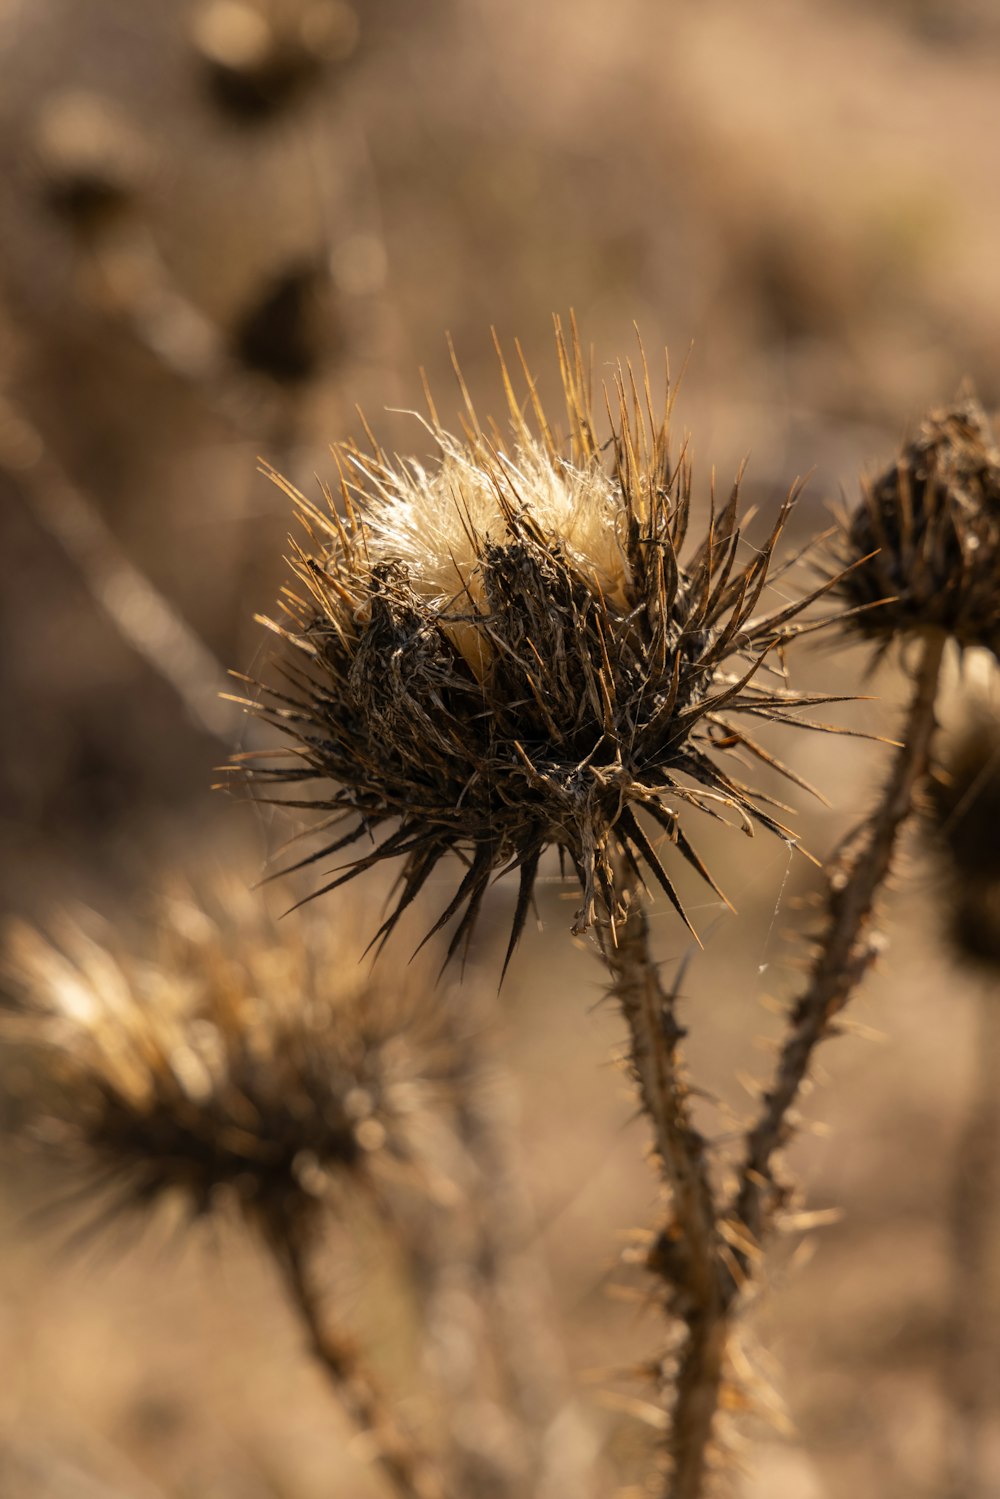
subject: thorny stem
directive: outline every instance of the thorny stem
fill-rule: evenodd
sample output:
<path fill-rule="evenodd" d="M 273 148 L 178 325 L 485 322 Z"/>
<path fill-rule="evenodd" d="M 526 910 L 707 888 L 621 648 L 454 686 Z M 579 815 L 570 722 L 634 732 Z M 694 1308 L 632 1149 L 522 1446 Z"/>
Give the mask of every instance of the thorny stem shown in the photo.
<path fill-rule="evenodd" d="M 753 1247 L 760 1244 L 769 1216 L 780 1194 L 774 1180 L 773 1159 L 789 1133 L 788 1115 L 800 1091 L 817 1045 L 830 1033 L 834 1020 L 873 961 L 877 949 L 867 928 L 876 896 L 889 873 L 899 831 L 911 808 L 914 791 L 926 771 L 935 723 L 934 709 L 946 637 L 939 631 L 926 636 L 915 678 L 914 692 L 893 769 L 880 801 L 872 815 L 846 840 L 829 875 L 827 895 L 828 922 L 806 989 L 793 1008 L 774 1081 L 764 1097 L 761 1114 L 749 1133 L 732 1216 Z M 752 1267 L 750 1246 L 738 1251 L 739 1267 L 747 1273 Z M 734 1300 L 739 1287 L 734 1284 L 729 1296 Z"/>
<path fill-rule="evenodd" d="M 716 1206 L 706 1160 L 707 1143 L 692 1122 L 689 1097 L 678 1050 L 685 1033 L 676 1017 L 676 995 L 665 989 L 650 952 L 648 921 L 635 884 L 623 880 L 618 887 L 625 909 L 612 931 L 608 924 L 599 928 L 599 942 L 630 1032 L 632 1064 L 644 1110 L 652 1123 L 662 1175 L 670 1191 L 672 1219 L 650 1257 L 650 1266 L 667 1287 L 667 1308 L 682 1319 L 687 1332 L 679 1357 L 668 1451 L 672 1464 L 667 1493 L 671 1499 L 698 1499 L 704 1490 L 713 1423 L 723 1380 L 726 1338 L 724 1275 L 719 1249 Z"/>
<path fill-rule="evenodd" d="M 271 1245 L 291 1301 L 307 1332 L 311 1349 L 328 1377 L 343 1408 L 358 1430 L 373 1439 L 375 1459 L 398 1499 L 446 1499 L 430 1458 L 421 1450 L 414 1438 L 400 1427 L 350 1339 L 334 1329 L 320 1313 L 319 1299 L 309 1272 L 303 1248 L 285 1235 L 277 1235 Z"/>

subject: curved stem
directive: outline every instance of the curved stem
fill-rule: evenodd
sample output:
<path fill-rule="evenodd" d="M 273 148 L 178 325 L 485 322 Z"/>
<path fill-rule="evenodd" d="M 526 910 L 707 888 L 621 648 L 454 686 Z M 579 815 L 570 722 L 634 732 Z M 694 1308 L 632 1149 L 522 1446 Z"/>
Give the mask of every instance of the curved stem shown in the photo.
<path fill-rule="evenodd" d="M 672 1220 L 659 1236 L 649 1258 L 649 1266 L 667 1288 L 667 1308 L 684 1322 L 686 1334 L 679 1356 L 669 1446 L 672 1468 L 667 1491 L 671 1499 L 697 1499 L 704 1492 L 712 1434 L 724 1373 L 726 1345 L 724 1275 L 717 1230 L 717 1212 L 706 1160 L 707 1143 L 692 1121 L 689 1094 L 680 1057 L 680 1045 L 685 1033 L 676 1017 L 676 993 L 666 990 L 650 953 L 648 921 L 635 882 L 626 876 L 617 887 L 624 911 L 613 927 L 607 922 L 598 928 L 602 952 L 612 977 L 612 991 L 620 1004 L 630 1032 L 632 1065 L 644 1110 L 651 1122 L 661 1171 L 671 1197 Z"/>
<path fill-rule="evenodd" d="M 358 1431 L 373 1438 L 375 1458 L 398 1499 L 445 1499 L 445 1493 L 429 1457 L 418 1446 L 414 1439 L 399 1426 L 380 1390 L 367 1371 L 352 1340 L 331 1327 L 328 1320 L 321 1317 L 317 1293 L 309 1273 L 303 1249 L 287 1236 L 278 1236 L 270 1245 L 293 1305 L 307 1332 L 311 1349 L 330 1380 L 340 1402 Z"/>
<path fill-rule="evenodd" d="M 779 1193 L 773 1174 L 774 1155 L 789 1135 L 788 1116 L 809 1069 L 816 1046 L 830 1033 L 835 1019 L 872 962 L 877 948 L 868 929 L 876 895 L 888 876 L 900 829 L 911 809 L 915 789 L 926 772 L 935 721 L 934 710 L 946 637 L 938 632 L 925 637 L 903 735 L 887 785 L 877 808 L 844 843 L 829 872 L 826 901 L 827 923 L 806 989 L 794 1005 L 773 1084 L 763 1098 L 762 1112 L 749 1133 L 732 1215 L 752 1246 L 760 1243 Z M 744 1273 L 752 1268 L 750 1248 L 737 1250 L 737 1260 Z"/>

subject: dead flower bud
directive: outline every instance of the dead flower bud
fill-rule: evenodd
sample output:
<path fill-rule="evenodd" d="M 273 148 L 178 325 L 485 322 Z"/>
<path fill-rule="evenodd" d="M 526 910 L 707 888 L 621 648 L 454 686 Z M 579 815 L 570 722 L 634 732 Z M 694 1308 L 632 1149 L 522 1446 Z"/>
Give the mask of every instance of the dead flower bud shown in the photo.
<path fill-rule="evenodd" d="M 382 974 L 367 978 L 336 924 L 307 920 L 300 926 L 269 927 L 254 895 L 236 886 L 220 891 L 208 909 L 182 891 L 160 901 L 144 954 L 120 952 L 73 926 L 58 949 L 29 927 L 14 927 L 5 954 L 6 985 L 16 1003 L 3 1019 L 3 1043 L 18 1053 L 28 1085 L 26 1113 L 33 1134 L 85 1169 L 98 1210 L 94 1220 L 150 1207 L 165 1196 L 178 1194 L 193 1216 L 231 1199 L 257 1228 L 284 1237 L 306 1231 L 324 1201 L 335 1202 L 344 1188 L 375 1189 L 402 1174 L 420 1182 L 444 1115 L 448 1057 L 426 988 Z"/>
<path fill-rule="evenodd" d="M 734 768 L 750 758 L 776 764 L 752 736 L 755 720 L 799 723 L 797 709 L 829 698 L 803 696 L 787 687 L 779 646 L 803 627 L 794 623 L 816 592 L 758 615 L 791 495 L 762 546 L 744 546 L 738 523 L 738 484 L 694 545 L 686 546 L 691 512 L 691 472 L 686 453 L 670 454 L 669 414 L 654 419 L 648 381 L 619 366 L 612 438 L 599 444 L 580 347 L 558 340 L 570 436 L 559 442 L 528 378 L 528 422 L 501 360 L 509 411 L 509 434 L 481 427 L 467 399 L 464 441 L 443 430 L 432 407 L 429 428 L 439 453 L 431 466 L 346 444 L 335 450 L 340 470 L 339 498 L 318 509 L 286 484 L 308 534 L 293 560 L 300 587 L 284 597 L 282 685 L 248 704 L 294 740 L 290 761 L 242 759 L 237 767 L 261 793 L 280 781 L 315 787 L 307 806 L 347 822 L 312 859 L 367 844 L 323 888 L 330 889 L 383 859 L 404 858 L 398 901 L 377 935 L 385 938 L 447 853 L 457 853 L 466 870 L 433 931 L 460 912 L 448 956 L 471 931 L 491 878 L 516 869 L 520 877 L 507 960 L 523 928 L 542 852 L 552 844 L 568 859 L 584 890 L 575 930 L 617 910 L 614 860 L 645 866 L 684 915 L 655 836 L 712 883 L 681 822 L 686 805 L 791 837 Z"/>
<path fill-rule="evenodd" d="M 860 610 L 851 622 L 864 636 L 887 645 L 896 636 L 928 629 L 944 630 L 962 646 L 981 645 L 1000 652 L 1000 456 L 991 424 L 979 403 L 971 395 L 954 406 L 929 414 L 891 466 L 868 485 L 837 549 L 837 567 L 856 565 L 842 577 L 839 594 L 850 607 Z"/>

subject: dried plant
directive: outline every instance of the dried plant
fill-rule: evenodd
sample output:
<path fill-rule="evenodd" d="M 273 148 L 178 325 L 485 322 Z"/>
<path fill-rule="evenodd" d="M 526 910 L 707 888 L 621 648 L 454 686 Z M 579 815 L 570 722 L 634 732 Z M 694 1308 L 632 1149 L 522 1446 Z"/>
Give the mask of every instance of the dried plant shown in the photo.
<path fill-rule="evenodd" d="M 432 467 L 388 456 L 368 432 L 370 448 L 338 447 L 339 489 L 322 511 L 286 484 L 308 532 L 293 561 L 301 589 L 284 596 L 284 687 L 266 690 L 261 713 L 294 740 L 291 759 L 241 767 L 258 792 L 286 783 L 312 785 L 311 806 L 334 831 L 313 859 L 331 857 L 388 827 L 380 843 L 330 873 L 325 892 L 386 858 L 403 858 L 400 898 L 375 937 L 385 939 L 447 853 L 459 854 L 466 872 L 432 931 L 455 919 L 449 955 L 469 938 L 491 879 L 517 869 L 519 887 L 505 963 L 523 928 L 542 851 L 554 844 L 576 873 L 583 895 L 574 930 L 594 930 L 630 1031 L 632 1067 L 670 1197 L 669 1214 L 647 1258 L 684 1333 L 675 1361 L 664 1369 L 672 1400 L 667 1490 L 674 1499 L 698 1499 L 712 1478 L 733 1323 L 759 1264 L 762 1245 L 790 1194 L 775 1165 L 815 1052 L 870 964 L 875 948 L 871 916 L 928 760 L 941 662 L 947 637 L 992 644 L 996 460 L 985 418 L 973 403 L 930 418 L 887 475 L 872 486 L 838 540 L 836 572 L 772 613 L 758 613 L 790 498 L 766 544 L 741 565 L 737 488 L 689 555 L 685 551 L 693 485 L 686 454 L 671 458 L 669 393 L 664 417 L 654 420 L 647 372 L 618 367 L 605 463 L 576 332 L 568 344 L 557 334 L 570 437 L 558 440 L 526 368 L 523 406 L 501 357 L 509 430 L 481 425 L 467 396 L 462 440 L 445 431 L 431 405 L 428 429 L 440 452 Z M 830 697 L 797 693 L 788 683 L 780 648 L 796 635 L 832 622 L 800 617 L 829 588 L 839 595 L 844 626 L 882 644 L 916 630 L 923 645 L 903 741 L 880 804 L 838 851 L 827 877 L 826 913 L 807 987 L 792 1009 L 774 1080 L 748 1130 L 734 1195 L 719 1202 L 685 1077 L 677 1002 L 653 964 L 641 892 L 645 867 L 686 921 L 668 858 L 683 858 L 715 886 L 680 822 L 684 804 L 791 835 L 726 761 L 753 756 L 798 780 L 748 734 L 746 718 L 801 724 L 798 710 Z M 646 830 L 647 819 L 666 835 L 667 863 Z"/>
<path fill-rule="evenodd" d="M 908 631 L 939 630 L 964 645 L 1000 646 L 1000 614 L 997 596 L 1000 562 L 1000 455 L 989 419 L 971 394 L 956 405 L 929 414 L 893 464 L 866 486 L 863 499 L 850 520 L 837 558 L 842 567 L 854 563 L 840 585 L 849 604 L 877 606 L 859 609 L 854 624 L 866 637 L 886 645 Z"/>
<path fill-rule="evenodd" d="M 651 1368 L 670 1418 L 656 1491 L 675 1499 L 704 1499 L 722 1466 L 722 1410 L 740 1403 L 739 1321 L 794 1189 L 779 1166 L 803 1083 L 875 954 L 875 907 L 928 765 L 946 641 L 994 647 L 1000 464 L 987 421 L 973 401 L 930 417 L 836 535 L 833 566 L 811 587 L 800 555 L 778 560 L 793 490 L 761 546 L 743 542 L 738 481 L 694 537 L 694 480 L 686 446 L 671 446 L 672 385 L 657 415 L 645 362 L 616 366 L 601 418 L 577 336 L 556 326 L 567 434 L 561 437 L 522 358 L 523 399 L 501 355 L 506 424 L 481 423 L 463 384 L 462 437 L 447 431 L 429 399 L 430 463 L 389 455 L 372 436 L 335 448 L 339 480 L 318 506 L 280 477 L 305 530 L 292 555 L 296 582 L 283 593 L 275 676 L 240 702 L 284 735 L 287 747 L 237 755 L 232 778 L 257 796 L 309 812 L 317 840 L 286 874 L 334 861 L 303 897 L 302 929 L 265 934 L 251 898 L 202 907 L 181 892 L 162 902 L 152 949 L 140 960 L 76 931 L 61 951 L 22 929 L 11 965 L 19 1001 L 4 1030 L 33 1057 L 47 1140 L 88 1165 L 106 1211 L 142 1210 L 176 1192 L 196 1215 L 231 1199 L 274 1256 L 315 1351 L 359 1427 L 372 1435 L 385 1479 L 408 1499 L 582 1490 L 574 1460 L 554 1464 L 544 1449 L 569 1401 L 557 1359 L 546 1363 L 538 1282 L 518 1240 L 532 1229 L 512 1150 L 486 1098 L 489 1068 L 447 1004 L 430 1004 L 426 977 L 345 966 L 343 942 L 320 897 L 390 860 L 401 866 L 387 912 L 366 936 L 381 947 L 454 856 L 462 871 L 423 941 L 452 924 L 445 961 L 468 947 L 493 880 L 518 873 L 503 972 L 525 927 L 543 855 L 555 849 L 581 891 L 573 932 L 591 935 L 628 1028 L 630 1066 L 667 1199 L 643 1258 L 677 1338 Z M 781 804 L 743 778 L 748 764 L 810 790 L 755 734 L 755 723 L 825 729 L 808 710 L 840 698 L 794 687 L 785 651 L 802 634 L 837 627 L 878 648 L 916 639 L 918 656 L 904 731 L 881 799 L 830 860 L 808 979 L 790 1011 L 773 1078 L 740 1144 L 734 1184 L 723 1184 L 693 1110 L 679 994 L 654 962 L 646 904 L 648 879 L 690 928 L 677 877 L 684 864 L 725 899 L 688 833 L 696 811 L 795 843 Z M 454 1412 L 433 1460 L 395 1419 L 354 1345 L 321 1314 L 311 1267 L 321 1227 L 353 1196 L 390 1206 L 395 1184 L 433 1180 L 445 1130 L 475 1208 L 460 1227 L 426 1221 L 414 1262 L 433 1342 L 445 1286 L 479 1296 L 480 1375 L 473 1390 L 439 1377 Z M 966 815 L 971 784 L 989 795 L 993 751 L 966 742 L 936 794 L 959 906 L 987 918 L 984 890 L 1000 887 L 994 852 Z M 491 1452 L 456 1419 L 465 1394 L 496 1414 L 505 1434 Z M 972 1216 L 958 1199 L 955 1230 L 968 1250 Z M 980 1415 L 966 1397 L 959 1413 L 970 1431 Z M 767 592 L 777 576 L 786 581 L 776 608 Z"/>
<path fill-rule="evenodd" d="M 181 889 L 159 902 L 146 951 L 138 957 L 75 926 L 59 949 L 26 926 L 15 929 L 8 944 L 7 985 L 16 1008 L 6 1016 L 3 1039 L 30 1066 L 34 1137 L 84 1170 L 94 1226 L 120 1214 L 146 1213 L 165 1196 L 177 1197 L 192 1216 L 233 1205 L 273 1254 L 317 1356 L 353 1421 L 372 1436 L 377 1459 L 396 1492 L 414 1499 L 433 1499 L 442 1492 L 432 1467 L 410 1434 L 401 1429 L 350 1337 L 334 1329 L 321 1310 L 310 1264 L 324 1220 L 360 1195 L 385 1207 L 401 1180 L 426 1187 L 438 1171 L 435 1141 L 445 1126 L 450 1052 L 438 1010 L 417 978 L 368 977 L 346 950 L 342 927 L 306 920 L 292 932 L 268 931 L 246 889 L 220 889 L 207 908 Z"/>
<path fill-rule="evenodd" d="M 892 770 L 880 802 L 842 846 L 827 872 L 826 917 L 808 987 L 792 1011 L 789 1035 L 762 1116 L 751 1135 L 737 1209 L 740 1220 L 756 1241 L 761 1230 L 763 1197 L 774 1190 L 770 1164 L 784 1134 L 784 1122 L 805 1077 L 814 1050 L 868 968 L 877 949 L 870 926 L 876 896 L 888 875 L 900 829 L 911 811 L 916 790 L 928 770 L 942 662 L 949 637 L 962 646 L 992 646 L 997 636 L 996 585 L 1000 575 L 1000 509 L 1000 462 L 989 424 L 978 405 L 971 400 L 925 418 L 918 438 L 906 444 L 898 460 L 866 491 L 856 512 L 846 521 L 835 556 L 841 569 L 836 587 L 850 609 L 844 625 L 884 649 L 892 642 L 917 640 L 919 649 L 911 701 Z"/>
<path fill-rule="evenodd" d="M 683 1034 L 651 957 L 642 895 L 644 867 L 687 921 L 667 863 L 683 859 L 718 890 L 682 827 L 681 806 L 734 817 L 747 833 L 758 823 L 791 842 L 793 836 L 733 768 L 750 757 L 799 780 L 752 737 L 753 719 L 802 725 L 801 710 L 831 697 L 797 692 L 788 684 L 780 647 L 810 627 L 799 618 L 829 584 L 759 614 L 774 554 L 795 494 L 789 496 L 768 539 L 744 558 L 738 519 L 739 484 L 688 552 L 693 477 L 686 452 L 671 456 L 671 387 L 662 417 L 654 417 L 648 374 L 618 367 L 606 461 L 578 340 L 556 331 L 570 437 L 559 442 L 526 369 L 528 422 L 501 357 L 510 433 L 481 425 L 466 395 L 464 441 L 445 431 L 431 402 L 429 430 L 440 452 L 434 467 L 390 458 L 372 439 L 368 454 L 349 444 L 336 449 L 341 485 L 323 512 L 286 484 L 308 532 L 293 561 L 303 593 L 285 593 L 284 691 L 267 690 L 261 713 L 295 742 L 287 762 L 240 761 L 252 787 L 267 793 L 279 783 L 316 784 L 310 803 L 336 831 L 308 861 L 332 856 L 390 825 L 381 843 L 349 861 L 323 888 L 329 890 L 384 859 L 402 857 L 401 894 L 375 938 L 385 939 L 447 853 L 459 855 L 467 870 L 432 931 L 457 917 L 448 955 L 470 936 L 489 883 L 497 874 L 518 870 L 519 884 L 505 967 L 523 929 L 542 852 L 554 844 L 577 874 L 583 897 L 573 930 L 595 930 L 630 1032 L 633 1069 L 671 1197 L 670 1251 L 657 1259 L 668 1309 L 687 1329 L 676 1386 L 671 1454 L 676 1495 L 700 1493 L 725 1361 L 724 1306 L 732 1280 L 702 1139 L 693 1125 L 678 1043 Z M 663 858 L 646 828 L 648 819 L 667 847 Z"/>
<path fill-rule="evenodd" d="M 6 112 L 28 191 L 11 202 L 9 322 L 27 341 L 0 389 L 0 476 L 29 516 L 11 532 L 16 608 L 37 575 L 39 605 L 4 696 L 53 713 L 49 680 L 24 688 L 52 649 L 100 722 L 97 747 L 110 758 L 102 644 L 68 643 L 46 570 L 35 568 L 35 521 L 63 552 L 122 642 L 170 689 L 194 724 L 239 755 L 229 782 L 299 811 L 313 834 L 298 913 L 274 927 L 241 881 L 201 897 L 178 885 L 156 902 L 136 943 L 87 917 L 47 938 L 22 925 L 0 956 L 0 1043 L 33 1140 L 68 1166 L 89 1232 L 146 1219 L 169 1199 L 188 1219 L 225 1218 L 266 1246 L 316 1359 L 373 1457 L 373 1484 L 404 1499 L 583 1499 L 622 1491 L 621 1453 L 575 1425 L 573 1388 L 539 1271 L 584 1148 L 562 1112 L 555 1211 L 536 1215 L 529 1186 L 548 1169 L 547 1142 L 517 1138 L 497 1018 L 510 993 L 477 993 L 476 961 L 437 988 L 437 961 L 472 954 L 503 909 L 506 974 L 553 854 L 579 899 L 572 930 L 595 951 L 628 1028 L 627 1060 L 664 1190 L 633 1255 L 670 1330 L 638 1372 L 657 1396 L 631 1403 L 659 1442 L 657 1472 L 628 1492 L 694 1499 L 723 1491 L 732 1416 L 757 1407 L 742 1340 L 774 1236 L 795 1226 L 796 1185 L 783 1161 L 818 1060 L 879 951 L 883 901 L 913 809 L 926 809 L 951 944 L 974 1015 L 971 1085 L 945 1218 L 953 1279 L 941 1371 L 947 1499 L 985 1499 L 999 1392 L 995 1359 L 1000 921 L 1000 727 L 992 700 L 945 736 L 935 724 L 950 652 L 1000 657 L 1000 448 L 987 414 L 971 392 L 924 419 L 839 528 L 821 579 L 783 549 L 796 492 L 766 500 L 770 532 L 755 546 L 739 490 L 699 493 L 685 440 L 672 437 L 674 388 L 657 408 L 643 359 L 616 367 L 596 393 L 574 330 L 557 340 L 566 414 L 545 407 L 518 347 L 499 422 L 480 421 L 468 396 L 455 431 L 430 411 L 413 444 L 432 458 L 402 459 L 371 435 L 335 448 L 336 479 L 315 503 L 280 478 L 297 514 L 292 581 L 272 622 L 275 661 L 242 701 L 259 721 L 242 720 L 215 655 L 232 590 L 264 564 L 263 525 L 224 453 L 233 434 L 292 475 L 312 466 L 304 446 L 341 406 L 338 364 L 395 389 L 395 360 L 423 315 L 426 262 L 497 283 L 492 217 L 526 216 L 525 266 L 545 276 L 561 231 L 580 241 L 572 186 L 548 207 L 519 158 L 539 120 L 524 112 L 524 77 L 490 128 L 465 130 L 482 82 L 451 6 L 411 38 L 401 15 L 338 0 L 196 0 L 162 27 L 164 70 L 107 16 L 106 67 L 77 23 L 50 50 L 107 93 L 45 91 L 51 69 L 36 47 Z M 793 678 L 798 636 L 828 627 L 836 640 L 901 663 L 909 697 L 883 791 L 826 865 L 771 1076 L 747 1120 L 714 1139 L 701 1078 L 689 1074 L 687 1027 L 728 1025 L 733 1011 L 694 1005 L 655 957 L 690 944 L 697 880 L 734 895 L 722 854 L 702 859 L 707 817 L 794 845 L 800 763 L 776 760 L 786 726 L 828 730 L 810 711 L 838 699 Z M 761 354 L 802 376 L 796 415 L 878 418 L 886 333 L 867 340 L 869 378 L 846 388 L 840 335 L 870 311 L 878 264 L 817 298 L 817 254 L 801 255 L 801 222 L 741 185 L 757 265 L 718 355 L 727 365 L 763 314 Z M 375 1215 L 405 1279 L 405 1331 L 420 1382 L 418 1437 L 400 1417 L 318 1279 L 329 1242 L 361 1265 Z M 160 509 L 151 467 L 176 474 L 200 523 L 193 553 L 142 572 L 147 527 L 129 505 Z M 469 201 L 475 176 L 489 182 L 472 267 L 447 220 L 395 266 L 384 247 Z M 29 799 L 63 830 L 63 781 L 96 781 L 69 736 L 48 790 L 27 754 Z M 40 1429 L 35 1463 L 0 1462 L 13 1486 L 91 1488 L 81 1469 L 53 1465 Z M 391 947 L 369 973 L 354 948 L 382 944 L 414 924 L 438 945 L 401 973 Z M 590 234 L 598 280 L 636 237 L 624 182 L 612 231 Z M 400 876 L 385 906 L 327 895 L 379 866 Z M 224 275 L 201 209 L 228 183 Z M 407 73 L 442 99 L 410 141 Z M 579 1034 L 533 1053 L 544 1091 Z M 549 107 L 545 140 L 563 156 L 577 122 Z M 92 398 L 68 410 L 64 393 L 96 354 Z M 400 314 L 372 327 L 390 266 Z M 700 231 L 666 247 L 679 265 L 714 223 L 701 207 Z M 599 76 L 586 37 L 574 48 L 572 77 Z M 221 504 L 203 518 L 197 495 L 219 466 Z M 346 97 L 339 85 L 363 42 L 363 66 Z M 20 110 L 34 121 L 22 152 L 13 131 Z M 186 181 L 178 149 L 208 168 Z M 126 407 L 133 436 L 109 446 Z M 667 903 L 658 945 L 651 904 Z M 100 1490 L 143 1485 L 126 1472 Z M 123 403 L 117 365 L 137 387 Z M 284 748 L 257 749 L 277 729 Z"/>

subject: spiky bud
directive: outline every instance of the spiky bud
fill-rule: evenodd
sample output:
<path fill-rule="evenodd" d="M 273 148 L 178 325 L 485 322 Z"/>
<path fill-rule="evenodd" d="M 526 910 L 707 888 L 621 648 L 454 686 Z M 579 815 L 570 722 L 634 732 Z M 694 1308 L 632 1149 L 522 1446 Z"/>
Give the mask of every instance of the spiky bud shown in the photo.
<path fill-rule="evenodd" d="M 178 1195 L 193 1215 L 232 1199 L 258 1228 L 287 1239 L 307 1232 L 321 1205 L 346 1189 L 372 1189 L 401 1170 L 418 1176 L 437 1126 L 435 1110 L 445 1097 L 447 1060 L 425 988 L 384 974 L 365 977 L 338 924 L 307 919 L 274 929 L 244 886 L 217 891 L 207 908 L 182 891 L 159 901 L 142 953 L 121 951 L 75 926 L 57 949 L 28 926 L 13 929 L 5 955 L 6 985 L 18 1007 L 4 1018 L 3 1043 L 18 1050 L 31 1081 L 27 1107 L 33 1133 L 90 1173 L 99 1215 L 148 1208 L 167 1194 Z"/>
<path fill-rule="evenodd" d="M 745 548 L 738 524 L 738 482 L 695 546 L 685 547 L 691 514 L 691 472 L 685 451 L 673 458 L 669 438 L 670 397 L 663 418 L 655 419 L 648 385 L 619 367 L 614 431 L 607 446 L 599 442 L 580 348 L 558 339 L 570 437 L 559 441 L 528 380 L 529 424 L 501 359 L 509 410 L 509 436 L 482 426 L 467 403 L 464 441 L 447 433 L 431 408 L 430 431 L 439 453 L 431 467 L 343 444 L 337 451 L 341 489 L 322 511 L 287 485 L 308 533 L 293 562 L 302 589 L 285 597 L 283 677 L 293 685 L 267 694 L 261 712 L 295 740 L 291 763 L 249 765 L 258 789 L 282 781 L 315 785 L 315 805 L 351 821 L 323 850 L 330 856 L 388 828 L 384 841 L 359 853 L 327 888 L 386 858 L 405 858 L 399 901 L 379 934 L 386 935 L 446 854 L 456 852 L 467 869 L 437 925 L 460 913 L 450 951 L 471 931 L 490 880 L 499 872 L 520 871 L 508 959 L 523 926 L 542 852 L 556 845 L 578 875 L 584 896 L 575 929 L 585 931 L 600 913 L 617 915 L 615 860 L 646 865 L 681 914 L 683 909 L 654 837 L 709 879 L 682 826 L 681 809 L 689 805 L 791 836 L 732 768 L 742 756 L 770 761 L 749 728 L 760 718 L 796 723 L 795 709 L 827 698 L 799 696 L 787 687 L 773 648 L 794 633 L 805 597 L 759 615 L 775 546 L 793 500 L 789 496 L 764 544 Z"/>
<path fill-rule="evenodd" d="M 851 518 L 836 557 L 839 568 L 855 564 L 840 583 L 842 598 L 856 610 L 852 623 L 864 636 L 887 645 L 894 637 L 931 629 L 943 631 L 963 646 L 979 645 L 1000 651 L 1000 457 L 991 425 L 979 402 L 970 396 L 953 406 L 931 413 L 923 420 L 916 436 L 905 444 L 897 459 L 865 488 L 862 501 Z"/>

